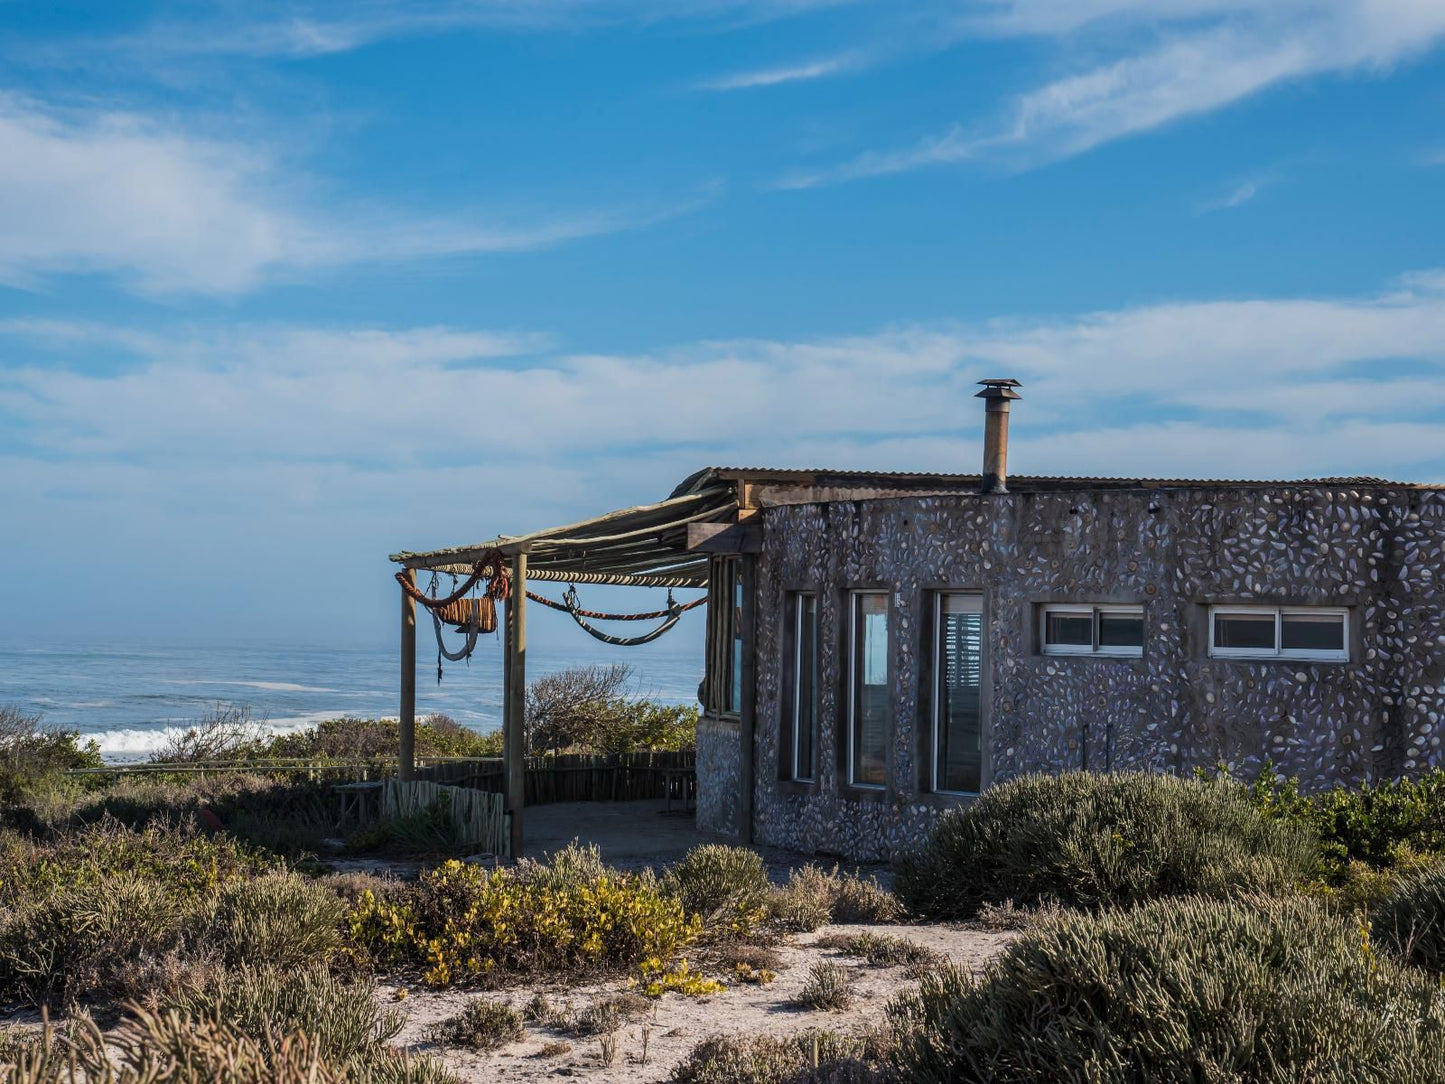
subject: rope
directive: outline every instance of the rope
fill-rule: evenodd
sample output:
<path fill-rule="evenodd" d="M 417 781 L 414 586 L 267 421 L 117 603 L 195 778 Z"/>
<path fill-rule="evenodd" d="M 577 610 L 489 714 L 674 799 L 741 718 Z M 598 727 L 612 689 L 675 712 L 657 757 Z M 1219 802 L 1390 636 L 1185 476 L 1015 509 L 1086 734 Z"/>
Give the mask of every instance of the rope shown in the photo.
<path fill-rule="evenodd" d="M 637 637 L 625 638 L 613 636 L 593 627 L 583 618 L 575 614 L 574 619 L 581 628 L 600 641 L 613 646 L 625 647 L 640 646 L 654 641 L 674 627 L 681 618 L 681 610 L 674 612 L 668 619 L 656 628 Z"/>
<path fill-rule="evenodd" d="M 565 609 L 582 629 L 600 641 L 613 646 L 625 647 L 640 646 L 656 640 L 676 625 L 685 610 L 693 608 L 706 599 L 697 600 L 685 607 L 677 605 L 669 589 L 667 610 L 652 614 L 626 615 L 616 619 L 635 619 L 661 616 L 666 618 L 661 625 L 645 634 L 627 638 L 610 635 L 590 625 L 583 615 L 601 619 L 613 619 L 608 615 L 582 610 L 578 604 L 578 598 L 575 586 L 570 586 L 563 596 L 563 605 L 557 608 Z M 546 604 L 553 605 L 548 599 Z"/>
<path fill-rule="evenodd" d="M 452 594 L 442 599 L 431 598 L 416 588 L 404 572 L 395 573 L 395 578 L 408 596 L 430 610 L 438 610 L 461 599 L 485 576 L 488 580 L 486 595 L 496 601 L 509 599 L 511 594 L 511 579 L 500 551 L 492 548 L 475 565 L 469 578 Z"/>
<path fill-rule="evenodd" d="M 439 654 L 450 661 L 461 661 L 469 658 L 474 651 L 479 634 L 478 630 L 473 628 L 468 632 L 464 647 L 456 652 L 449 651 L 444 644 L 441 618 L 433 611 L 432 615 L 437 645 Z M 440 682 L 440 672 L 441 668 L 439 663 L 438 669 L 439 673 L 438 681 Z"/>
<path fill-rule="evenodd" d="M 528 599 L 555 610 L 594 620 L 622 621 L 631 620 L 654 620 L 668 617 L 675 613 L 684 613 L 706 604 L 707 600 L 705 596 L 681 606 L 672 606 L 667 609 L 645 613 L 615 614 L 593 611 L 570 607 L 564 602 L 558 602 L 537 594 L 529 590 L 525 593 Z"/>

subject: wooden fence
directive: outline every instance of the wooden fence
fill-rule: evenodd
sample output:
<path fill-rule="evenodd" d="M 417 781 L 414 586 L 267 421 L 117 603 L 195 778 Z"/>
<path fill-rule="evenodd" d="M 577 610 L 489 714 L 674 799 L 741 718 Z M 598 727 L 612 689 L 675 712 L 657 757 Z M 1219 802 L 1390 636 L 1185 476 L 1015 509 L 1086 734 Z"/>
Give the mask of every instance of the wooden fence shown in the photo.
<path fill-rule="evenodd" d="M 694 750 L 675 752 L 644 752 L 612 755 L 568 754 L 526 758 L 524 804 L 534 805 L 574 801 L 622 801 L 664 798 L 664 772 L 693 769 L 696 761 Z M 310 762 L 302 760 L 240 761 L 172 764 L 143 763 L 74 770 L 65 774 L 127 776 L 162 775 L 184 776 L 249 773 L 270 775 L 282 781 L 345 783 L 387 779 L 395 774 L 395 762 Z M 501 758 L 418 757 L 416 771 L 418 780 L 500 794 L 503 790 L 503 767 Z"/>
<path fill-rule="evenodd" d="M 470 848 L 499 855 L 504 854 L 508 844 L 507 820 L 501 795 L 471 788 L 442 785 L 434 782 L 387 779 L 383 785 L 381 800 L 381 815 L 387 818 L 400 818 L 428 809 L 441 798 L 445 801 L 460 838 Z"/>
<path fill-rule="evenodd" d="M 695 768 L 695 753 L 691 750 L 678 752 L 648 752 L 606 755 L 576 754 L 526 758 L 524 805 L 534 805 L 574 801 L 624 801 L 664 797 L 664 772 Z M 433 781 L 499 793 L 503 791 L 503 769 L 501 758 L 437 761 L 418 769 L 418 776 Z"/>

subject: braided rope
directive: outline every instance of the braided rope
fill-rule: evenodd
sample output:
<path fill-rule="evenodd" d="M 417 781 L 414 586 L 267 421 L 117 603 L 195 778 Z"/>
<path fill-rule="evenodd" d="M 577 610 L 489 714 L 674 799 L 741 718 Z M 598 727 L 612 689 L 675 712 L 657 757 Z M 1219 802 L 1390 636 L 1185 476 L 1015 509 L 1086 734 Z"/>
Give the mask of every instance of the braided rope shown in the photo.
<path fill-rule="evenodd" d="M 492 548 L 477 562 L 467 580 L 453 594 L 441 599 L 433 599 L 423 593 L 412 583 L 404 572 L 395 573 L 395 578 L 406 594 L 429 610 L 438 610 L 462 599 L 484 576 L 489 580 L 484 594 L 496 601 L 507 600 L 511 595 L 511 577 L 500 551 Z"/>
<path fill-rule="evenodd" d="M 684 613 L 706 604 L 707 600 L 705 596 L 681 606 L 652 612 L 625 614 L 616 614 L 593 611 L 575 608 L 537 594 L 529 590 L 525 593 L 528 599 L 555 610 L 594 620 L 623 621 L 632 620 L 653 620 L 669 617 L 673 612 Z"/>

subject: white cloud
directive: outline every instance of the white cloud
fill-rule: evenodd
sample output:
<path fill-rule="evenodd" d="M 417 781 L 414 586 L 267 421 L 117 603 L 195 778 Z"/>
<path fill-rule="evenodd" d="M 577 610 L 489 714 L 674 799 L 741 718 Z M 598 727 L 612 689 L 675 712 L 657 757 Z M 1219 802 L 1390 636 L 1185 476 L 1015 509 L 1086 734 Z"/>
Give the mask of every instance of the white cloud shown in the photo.
<path fill-rule="evenodd" d="M 855 3 L 859 0 L 358 0 L 341 6 L 286 0 L 258 1 L 246 6 L 244 17 L 212 17 L 187 21 L 160 21 L 140 32 L 100 43 L 105 51 L 157 59 L 191 56 L 218 56 L 307 58 L 351 51 L 384 40 L 469 29 L 572 30 L 609 25 L 677 20 L 721 21 L 724 26 L 777 20 L 814 10 Z"/>
<path fill-rule="evenodd" d="M 712 188 L 670 205 L 561 213 L 534 219 L 484 221 L 479 215 L 430 218 L 372 206 L 324 210 L 316 185 L 290 171 L 267 149 L 203 137 L 133 113 L 59 111 L 27 98 L 0 94 L 0 282 L 29 287 L 53 274 L 96 273 L 117 276 L 141 293 L 234 294 L 276 278 L 291 278 L 342 265 L 476 253 L 523 251 L 651 224 L 687 212 L 711 198 Z"/>
<path fill-rule="evenodd" d="M 1018 474 L 1289 477 L 1361 473 L 1429 480 L 1445 473 L 1445 271 L 1421 271 L 1369 296 L 1178 302 L 1055 318 L 899 327 L 861 336 L 803 341 L 746 340 L 694 344 L 638 355 L 559 353 L 544 335 L 449 328 L 134 327 L 32 320 L 0 321 L 0 546 L 15 567 L 59 568 L 78 605 L 56 630 L 107 617 L 96 598 L 113 598 L 118 621 L 149 610 L 159 589 L 175 601 L 177 576 L 207 602 L 173 606 L 177 614 L 247 613 L 254 628 L 272 633 L 277 597 L 266 585 L 306 577 L 306 598 L 330 590 L 326 622 L 371 621 L 391 605 L 384 553 L 529 529 L 661 496 L 693 468 L 709 463 L 971 471 L 979 464 L 981 413 L 971 397 L 977 378 L 1012 375 L 1026 382 L 1014 418 L 1011 464 Z M 0 613 L 38 604 L 28 580 L 13 576 L 0 587 Z"/>
<path fill-rule="evenodd" d="M 1272 175 L 1264 174 L 1247 179 L 1232 185 L 1222 194 L 1201 203 L 1198 209 L 1200 213 L 1205 213 L 1236 208 L 1252 201 L 1265 189 L 1275 183 L 1275 179 Z"/>
<path fill-rule="evenodd" d="M 997 0 L 983 13 L 961 21 L 963 32 L 1011 37 L 1052 37 L 1066 54 L 1085 58 L 1078 69 L 1017 96 L 1000 121 L 957 126 L 900 150 L 868 152 L 838 166 L 789 174 L 779 186 L 796 188 L 893 173 L 988 155 L 1024 168 L 1226 107 L 1281 83 L 1322 75 L 1382 71 L 1433 49 L 1445 35 L 1445 5 L 1435 0 L 1160 0 Z"/>
<path fill-rule="evenodd" d="M 726 91 L 769 87 L 787 83 L 811 81 L 860 70 L 867 62 L 860 53 L 850 51 L 830 57 L 791 65 L 740 72 L 701 81 L 695 85 L 699 90 Z"/>

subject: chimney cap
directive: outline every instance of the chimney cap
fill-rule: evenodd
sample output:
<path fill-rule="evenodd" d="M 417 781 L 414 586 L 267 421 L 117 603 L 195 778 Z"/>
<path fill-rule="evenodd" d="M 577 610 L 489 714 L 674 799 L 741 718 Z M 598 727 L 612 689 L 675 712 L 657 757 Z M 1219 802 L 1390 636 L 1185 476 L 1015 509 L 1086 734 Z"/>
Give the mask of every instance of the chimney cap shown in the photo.
<path fill-rule="evenodd" d="M 985 379 L 977 382 L 985 388 L 974 396 L 978 398 L 1016 400 L 1023 398 L 1020 394 L 1012 389 L 1023 386 L 1019 381 L 1009 378 L 1003 379 Z"/>

